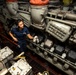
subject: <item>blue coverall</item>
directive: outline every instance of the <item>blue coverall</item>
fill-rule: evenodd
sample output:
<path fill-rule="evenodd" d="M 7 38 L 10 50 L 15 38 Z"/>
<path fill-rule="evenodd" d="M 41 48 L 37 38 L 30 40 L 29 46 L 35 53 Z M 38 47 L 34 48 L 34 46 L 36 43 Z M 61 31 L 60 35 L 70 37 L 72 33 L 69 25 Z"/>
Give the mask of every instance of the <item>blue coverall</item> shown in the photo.
<path fill-rule="evenodd" d="M 11 31 L 15 36 L 18 40 L 18 42 L 17 42 L 20 47 L 20 51 L 22 52 L 26 52 L 24 51 L 26 47 L 26 42 L 25 37 L 28 33 L 29 35 L 29 32 L 27 28 L 28 27 L 25 27 L 21 30 L 20 31 L 18 27 L 14 27 L 16 28 L 12 28 Z"/>

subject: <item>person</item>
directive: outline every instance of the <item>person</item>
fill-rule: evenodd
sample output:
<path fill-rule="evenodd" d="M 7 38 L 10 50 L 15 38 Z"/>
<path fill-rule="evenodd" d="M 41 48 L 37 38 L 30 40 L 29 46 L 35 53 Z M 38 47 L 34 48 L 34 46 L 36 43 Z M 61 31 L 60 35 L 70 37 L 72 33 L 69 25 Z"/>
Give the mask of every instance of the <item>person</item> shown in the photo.
<path fill-rule="evenodd" d="M 32 40 L 33 38 L 34 37 L 30 35 L 29 31 L 25 25 L 24 26 L 24 21 L 22 19 L 18 19 L 17 22 L 17 26 L 13 28 L 11 28 L 11 31 L 10 29 L 9 34 L 15 42 L 18 42 L 16 43 L 20 46 L 19 50 L 20 48 L 20 52 L 25 52 L 25 50 L 24 50 L 26 46 L 26 42 L 25 37 L 26 36 L 30 39 Z"/>

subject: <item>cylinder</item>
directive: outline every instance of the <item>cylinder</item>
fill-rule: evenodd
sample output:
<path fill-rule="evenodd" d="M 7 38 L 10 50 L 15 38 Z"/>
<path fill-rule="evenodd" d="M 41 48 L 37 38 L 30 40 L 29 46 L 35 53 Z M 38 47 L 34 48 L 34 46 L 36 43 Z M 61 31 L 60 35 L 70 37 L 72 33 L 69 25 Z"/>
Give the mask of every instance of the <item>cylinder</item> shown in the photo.
<path fill-rule="evenodd" d="M 76 22 L 76 14 L 66 13 L 65 17 L 68 19 L 75 20 Z"/>
<path fill-rule="evenodd" d="M 11 13 L 9 14 L 16 15 L 18 10 L 18 5 L 17 0 L 8 0 L 6 2 L 8 11 Z"/>
<path fill-rule="evenodd" d="M 42 6 L 32 5 L 30 6 L 30 10 L 32 21 L 32 22 L 36 24 L 40 24 L 43 23 L 44 19 L 44 17 L 47 13 L 48 9 L 47 11 L 47 5 Z"/>

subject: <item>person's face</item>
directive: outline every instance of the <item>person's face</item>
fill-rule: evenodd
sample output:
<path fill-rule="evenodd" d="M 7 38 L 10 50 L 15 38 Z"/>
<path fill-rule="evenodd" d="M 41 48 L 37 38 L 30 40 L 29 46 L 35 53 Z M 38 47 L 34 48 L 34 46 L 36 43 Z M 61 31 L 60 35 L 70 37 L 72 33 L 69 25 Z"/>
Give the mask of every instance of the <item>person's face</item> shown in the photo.
<path fill-rule="evenodd" d="M 23 20 L 22 22 L 21 20 L 18 24 L 18 27 L 22 29 L 24 26 Z"/>

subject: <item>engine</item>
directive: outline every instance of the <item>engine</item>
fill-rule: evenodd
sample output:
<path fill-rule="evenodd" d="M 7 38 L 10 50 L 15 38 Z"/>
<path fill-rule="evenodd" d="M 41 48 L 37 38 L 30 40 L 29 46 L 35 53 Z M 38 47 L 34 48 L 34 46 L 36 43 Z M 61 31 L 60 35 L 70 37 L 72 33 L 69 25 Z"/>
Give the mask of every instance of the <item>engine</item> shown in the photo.
<path fill-rule="evenodd" d="M 76 6 L 74 2 L 73 1 L 71 5 L 69 4 L 63 4 L 62 6 L 62 2 L 61 2 L 58 0 L 54 1 L 56 0 L 50 0 L 48 4 L 42 5 L 37 5 L 31 4 L 27 2 L 16 1 L 14 2 L 6 2 L 7 7 L 6 8 L 4 4 L 3 7 L 5 7 L 0 10 L 2 14 L 0 16 L 1 16 L 1 20 L 3 24 L 5 31 L 7 31 L 7 34 L 9 30 L 14 26 L 15 26 L 15 21 L 19 18 L 23 19 L 25 24 L 25 26 L 27 26 L 30 31 L 30 33 L 34 36 L 35 36 L 33 41 L 31 41 L 27 39 L 27 44 L 28 42 L 27 48 L 28 48 L 32 51 L 36 53 L 36 54 L 40 56 L 47 61 L 61 70 L 67 74 L 72 75 L 76 75 L 76 50 L 75 52 L 76 47 L 75 44 L 76 46 Z"/>

